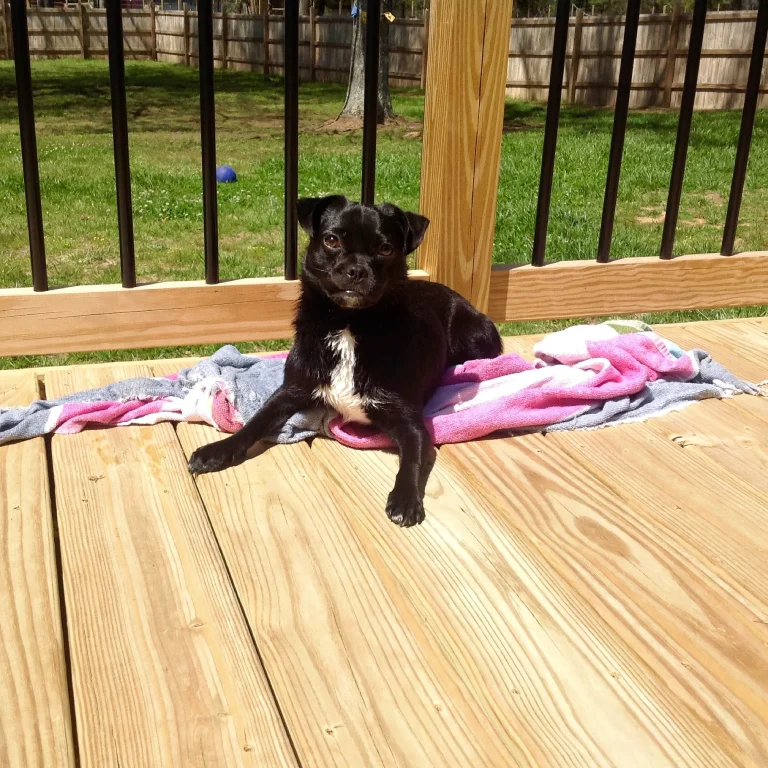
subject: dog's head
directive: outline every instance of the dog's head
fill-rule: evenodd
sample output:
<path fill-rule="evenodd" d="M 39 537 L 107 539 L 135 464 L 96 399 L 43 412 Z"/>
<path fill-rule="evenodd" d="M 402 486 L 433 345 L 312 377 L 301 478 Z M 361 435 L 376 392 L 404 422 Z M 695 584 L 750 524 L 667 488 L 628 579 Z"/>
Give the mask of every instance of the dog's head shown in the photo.
<path fill-rule="evenodd" d="M 395 285 L 407 278 L 407 266 L 406 257 L 419 246 L 423 239 L 429 223 L 428 219 L 415 213 L 405 212 L 388 202 L 374 207 L 351 202 L 341 195 L 321 198 L 306 198 L 298 201 L 298 216 L 300 224 L 310 237 L 304 264 L 304 275 L 339 306 L 350 309 L 360 309 L 373 306 Z"/>

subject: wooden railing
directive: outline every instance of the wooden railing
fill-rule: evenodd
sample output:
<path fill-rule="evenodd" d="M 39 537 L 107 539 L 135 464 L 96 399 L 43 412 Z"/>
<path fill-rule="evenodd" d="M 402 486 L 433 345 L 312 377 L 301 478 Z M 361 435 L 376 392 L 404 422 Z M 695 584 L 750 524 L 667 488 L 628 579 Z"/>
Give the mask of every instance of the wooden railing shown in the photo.
<path fill-rule="evenodd" d="M 414 278 L 442 281 L 467 297 L 497 321 L 547 319 L 768 303 L 768 252 L 732 254 L 768 31 L 768 3 L 760 4 L 722 249 L 722 253 L 671 257 L 684 170 L 705 16 L 706 0 L 697 0 L 686 71 L 661 258 L 646 254 L 610 261 L 610 244 L 626 122 L 628 79 L 633 63 L 639 0 L 630 0 L 605 198 L 601 245 L 594 261 L 546 263 L 546 240 L 568 28 L 568 0 L 559 0 L 537 216 L 534 251 L 528 263 L 519 263 L 522 254 L 510 254 L 510 265 L 492 265 L 511 5 L 511 0 L 441 0 L 433 4 L 430 26 L 422 176 L 421 209 L 432 221 Z M 204 176 L 206 248 L 203 260 L 207 281 L 135 286 L 130 209 L 130 177 L 118 171 L 128 154 L 122 130 L 114 131 L 119 190 L 127 191 L 119 220 L 123 286 L 48 288 L 38 175 L 24 0 L 13 0 L 13 29 L 34 289 L 0 289 L 0 355 L 11 355 L 288 338 L 298 287 L 293 279 L 296 265 L 295 217 L 298 55 L 286 57 L 286 277 L 219 282 L 217 273 L 216 186 L 209 181 L 216 162 L 212 89 L 213 48 L 210 0 L 198 4 L 207 21 L 201 24 L 201 115 Z M 118 129 L 124 118 L 124 91 L 120 85 L 122 57 L 120 14 L 113 13 L 110 28 L 113 117 Z M 370 153 L 375 151 L 375 127 L 368 119 L 364 140 L 369 160 L 364 173 L 363 199 L 372 189 Z M 298 4 L 288 2 L 285 23 L 293 32 L 291 50 L 297 50 Z M 379 0 L 369 0 L 371 9 L 379 7 Z"/>
<path fill-rule="evenodd" d="M 492 237 L 494 233 L 508 38 L 509 1 L 435 2 L 431 14 L 430 55 L 425 113 L 421 208 L 434 222 L 421 249 L 421 264 L 433 280 L 444 282 L 466 296 L 498 322 L 595 316 L 658 311 L 768 304 L 768 252 L 732 254 L 758 96 L 768 28 L 768 3 L 761 3 L 755 30 L 745 102 L 721 254 L 706 254 L 671 257 L 684 171 L 706 12 L 706 0 L 697 0 L 686 64 L 686 72 L 661 256 L 643 255 L 610 261 L 610 243 L 623 147 L 639 12 L 639 0 L 629 0 L 599 249 L 593 261 L 546 262 L 546 240 L 553 169 L 566 57 L 569 2 L 558 1 L 555 41 L 551 59 L 548 106 L 533 255 L 509 254 L 509 264 L 492 265 Z"/>

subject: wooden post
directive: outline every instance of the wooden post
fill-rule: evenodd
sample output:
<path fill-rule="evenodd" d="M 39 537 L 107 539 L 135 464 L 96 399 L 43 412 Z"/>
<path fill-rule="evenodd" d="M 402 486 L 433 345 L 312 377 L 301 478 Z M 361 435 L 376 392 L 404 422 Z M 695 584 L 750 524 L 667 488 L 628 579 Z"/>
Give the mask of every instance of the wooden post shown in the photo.
<path fill-rule="evenodd" d="M 78 6 L 79 10 L 80 32 L 81 56 L 82 59 L 88 59 L 88 27 L 87 8 L 84 2 L 80 2 Z"/>
<path fill-rule="evenodd" d="M 314 82 L 316 79 L 316 12 L 314 1 L 310 8 L 310 81 Z"/>
<path fill-rule="evenodd" d="M 270 73 L 269 54 L 269 0 L 264 0 L 263 7 L 263 74 L 268 77 Z"/>
<path fill-rule="evenodd" d="M 429 24 L 430 12 L 427 7 L 424 11 L 422 50 L 421 74 L 420 87 L 424 90 L 426 86 L 428 61 L 429 37 Z"/>
<path fill-rule="evenodd" d="M 187 3 L 185 1 L 184 6 L 183 29 L 184 51 L 184 59 L 186 67 L 190 66 L 190 51 L 189 28 L 189 8 Z"/>
<path fill-rule="evenodd" d="M 157 25 L 155 4 L 155 0 L 150 0 L 151 35 L 151 56 L 154 61 L 157 61 Z"/>
<path fill-rule="evenodd" d="M 11 58 L 11 30 L 9 16 L 9 7 L 5 0 L 0 0 L 2 4 L 2 15 L 4 38 L 4 44 L 5 58 L 10 61 Z"/>
<path fill-rule="evenodd" d="M 222 31 L 221 39 L 222 47 L 223 69 L 228 69 L 228 15 L 226 7 L 222 7 L 221 21 Z"/>
<path fill-rule="evenodd" d="M 420 253 L 419 266 L 428 272 L 432 280 L 446 284 L 470 300 L 480 310 L 487 310 L 494 237 L 512 7 L 512 0 L 442 0 L 433 4 L 430 15 L 429 55 L 424 123 L 420 211 L 432 221 Z"/>
<path fill-rule="evenodd" d="M 575 100 L 575 92 L 581 53 L 582 30 L 583 18 L 584 15 L 582 10 L 578 8 L 575 18 L 574 35 L 570 70 L 568 84 L 568 90 L 567 101 L 572 104 Z"/>
<path fill-rule="evenodd" d="M 668 108 L 671 106 L 672 89 L 674 82 L 674 77 L 676 65 L 681 19 L 681 12 L 680 1 L 676 0 L 674 5 L 670 23 L 670 31 L 669 42 L 666 65 L 662 106 Z"/>

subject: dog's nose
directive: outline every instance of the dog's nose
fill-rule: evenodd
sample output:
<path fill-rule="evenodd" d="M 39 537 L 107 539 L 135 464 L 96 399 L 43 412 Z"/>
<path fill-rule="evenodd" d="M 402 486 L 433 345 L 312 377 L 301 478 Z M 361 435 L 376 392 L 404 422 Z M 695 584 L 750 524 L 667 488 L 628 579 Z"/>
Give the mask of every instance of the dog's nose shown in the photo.
<path fill-rule="evenodd" d="M 346 275 L 351 281 L 358 282 L 362 281 L 366 275 L 366 271 L 365 268 L 359 265 L 349 265 L 346 269 Z"/>

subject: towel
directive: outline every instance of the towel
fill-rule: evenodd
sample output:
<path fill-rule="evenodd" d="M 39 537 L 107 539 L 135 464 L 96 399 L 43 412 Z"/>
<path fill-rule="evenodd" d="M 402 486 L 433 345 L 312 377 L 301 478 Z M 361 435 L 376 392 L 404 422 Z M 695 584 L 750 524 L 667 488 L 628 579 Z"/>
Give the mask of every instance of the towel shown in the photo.
<path fill-rule="evenodd" d="M 683 408 L 702 399 L 761 394 L 759 387 L 737 378 L 702 350 L 684 351 L 643 324 L 630 321 L 612 321 L 596 325 L 578 325 L 550 334 L 535 345 L 532 362 L 514 353 L 487 360 L 473 360 L 448 369 L 424 410 L 425 424 L 435 444 L 466 442 L 500 432 L 509 434 L 595 428 L 642 420 Z M 186 421 L 207 423 L 223 432 L 234 432 L 252 417 L 283 381 L 286 353 L 262 357 L 242 355 L 234 346 L 224 346 L 210 357 L 169 377 L 136 378 L 54 400 L 38 401 L 24 408 L 0 409 L 0 445 L 51 433 L 75 433 L 89 425 L 116 426 Z M 344 421 L 339 415 L 321 406 L 294 415 L 268 442 L 293 443 L 322 434 L 355 449 L 392 448 L 389 438 L 372 427 Z"/>

